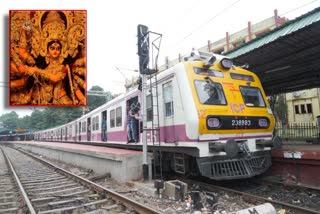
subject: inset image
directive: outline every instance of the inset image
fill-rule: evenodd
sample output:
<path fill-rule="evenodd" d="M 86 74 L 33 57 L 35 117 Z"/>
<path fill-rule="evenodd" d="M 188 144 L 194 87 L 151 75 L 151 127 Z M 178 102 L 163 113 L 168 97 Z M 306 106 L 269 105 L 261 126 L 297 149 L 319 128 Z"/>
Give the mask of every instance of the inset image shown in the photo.
<path fill-rule="evenodd" d="M 34 10 L 30 11 L 26 10 L 11 10 L 9 14 L 9 66 L 9 106 L 83 106 L 87 105 L 86 88 L 86 79 L 87 74 L 86 65 L 86 42 L 87 12 L 84 10 L 64 11 L 66 10 Z"/>

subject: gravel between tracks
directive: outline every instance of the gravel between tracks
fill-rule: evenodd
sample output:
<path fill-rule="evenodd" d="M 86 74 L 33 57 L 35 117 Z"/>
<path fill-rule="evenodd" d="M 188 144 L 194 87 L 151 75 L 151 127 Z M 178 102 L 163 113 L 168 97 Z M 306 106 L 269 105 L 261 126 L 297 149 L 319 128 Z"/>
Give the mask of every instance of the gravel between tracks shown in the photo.
<path fill-rule="evenodd" d="M 120 183 L 114 180 L 108 175 L 100 176 L 95 174 L 93 171 L 52 159 L 47 158 L 37 154 L 37 156 L 49 161 L 54 164 L 77 175 L 92 181 L 104 187 L 124 195 L 138 202 L 146 205 L 167 214 L 197 213 L 228 213 L 254 206 L 254 205 L 243 200 L 240 196 L 228 194 L 223 192 L 215 192 L 211 193 L 214 197 L 214 202 L 210 204 L 205 201 L 205 192 L 201 191 L 197 186 L 188 187 L 188 191 L 195 191 L 200 193 L 201 201 L 204 206 L 200 208 L 195 205 L 190 204 L 187 199 L 178 201 L 172 200 L 165 196 L 158 196 L 153 188 L 153 182 L 133 181 L 124 183 Z M 150 191 L 146 191 L 147 188 Z"/>

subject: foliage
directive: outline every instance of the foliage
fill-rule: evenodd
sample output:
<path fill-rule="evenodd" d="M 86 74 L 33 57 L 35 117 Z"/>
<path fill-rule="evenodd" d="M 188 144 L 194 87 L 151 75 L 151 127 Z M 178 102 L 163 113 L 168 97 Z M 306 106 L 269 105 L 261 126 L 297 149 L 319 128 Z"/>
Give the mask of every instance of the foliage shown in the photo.
<path fill-rule="evenodd" d="M 114 96 L 109 92 L 104 92 L 103 88 L 102 88 L 99 86 L 93 86 L 88 92 L 88 106 L 87 111 L 91 111 L 104 104 L 114 98 Z"/>
<path fill-rule="evenodd" d="M 18 118 L 19 118 L 17 113 L 14 111 L 11 112 L 6 114 L 5 114 L 0 117 L 0 121 L 3 123 L 4 127 L 8 128 L 9 129 L 15 129 L 17 127 L 18 123 Z"/>
<path fill-rule="evenodd" d="M 270 97 L 269 96 L 269 101 L 271 108 L 274 113 L 276 119 L 283 124 L 289 123 L 288 122 L 288 109 L 286 101 L 286 97 L 285 94 L 280 94 L 278 95 L 274 95 Z"/>

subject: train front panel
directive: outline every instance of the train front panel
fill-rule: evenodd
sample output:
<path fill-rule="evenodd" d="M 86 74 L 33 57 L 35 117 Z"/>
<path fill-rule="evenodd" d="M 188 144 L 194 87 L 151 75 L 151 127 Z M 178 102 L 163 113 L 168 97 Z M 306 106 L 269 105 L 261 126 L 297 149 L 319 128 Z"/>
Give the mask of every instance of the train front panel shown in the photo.
<path fill-rule="evenodd" d="M 259 79 L 254 73 L 233 65 L 231 60 L 227 59 L 220 59 L 211 64 L 203 60 L 185 62 L 185 70 L 190 86 L 195 108 L 198 115 L 198 125 L 197 129 L 198 135 L 198 144 L 199 154 L 196 158 L 199 170 L 202 175 L 216 180 L 240 178 L 248 178 L 262 173 L 270 167 L 271 163 L 271 158 L 270 151 L 271 147 L 279 142 L 274 142 L 272 133 L 275 125 L 275 121 L 267 99 Z"/>

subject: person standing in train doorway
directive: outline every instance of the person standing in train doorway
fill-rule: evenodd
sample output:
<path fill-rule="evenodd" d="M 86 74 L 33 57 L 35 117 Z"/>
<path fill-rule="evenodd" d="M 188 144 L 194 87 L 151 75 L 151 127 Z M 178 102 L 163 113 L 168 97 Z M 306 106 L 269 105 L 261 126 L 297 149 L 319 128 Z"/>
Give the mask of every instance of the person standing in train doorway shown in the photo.
<path fill-rule="evenodd" d="M 139 141 L 139 118 L 140 104 L 138 101 L 136 104 L 135 102 L 131 108 L 132 110 L 133 108 L 133 114 L 134 116 L 132 118 L 132 123 L 133 139 L 135 143 L 138 143 Z"/>
<path fill-rule="evenodd" d="M 134 142 L 133 121 L 133 120 L 135 117 L 134 111 L 131 107 L 130 110 L 128 112 L 127 121 L 127 125 L 128 139 L 128 143 L 132 143 Z"/>
<path fill-rule="evenodd" d="M 105 141 L 103 142 L 107 141 L 107 125 L 106 116 L 104 115 L 102 119 L 102 125 L 101 123 L 102 131 L 102 141 Z"/>

